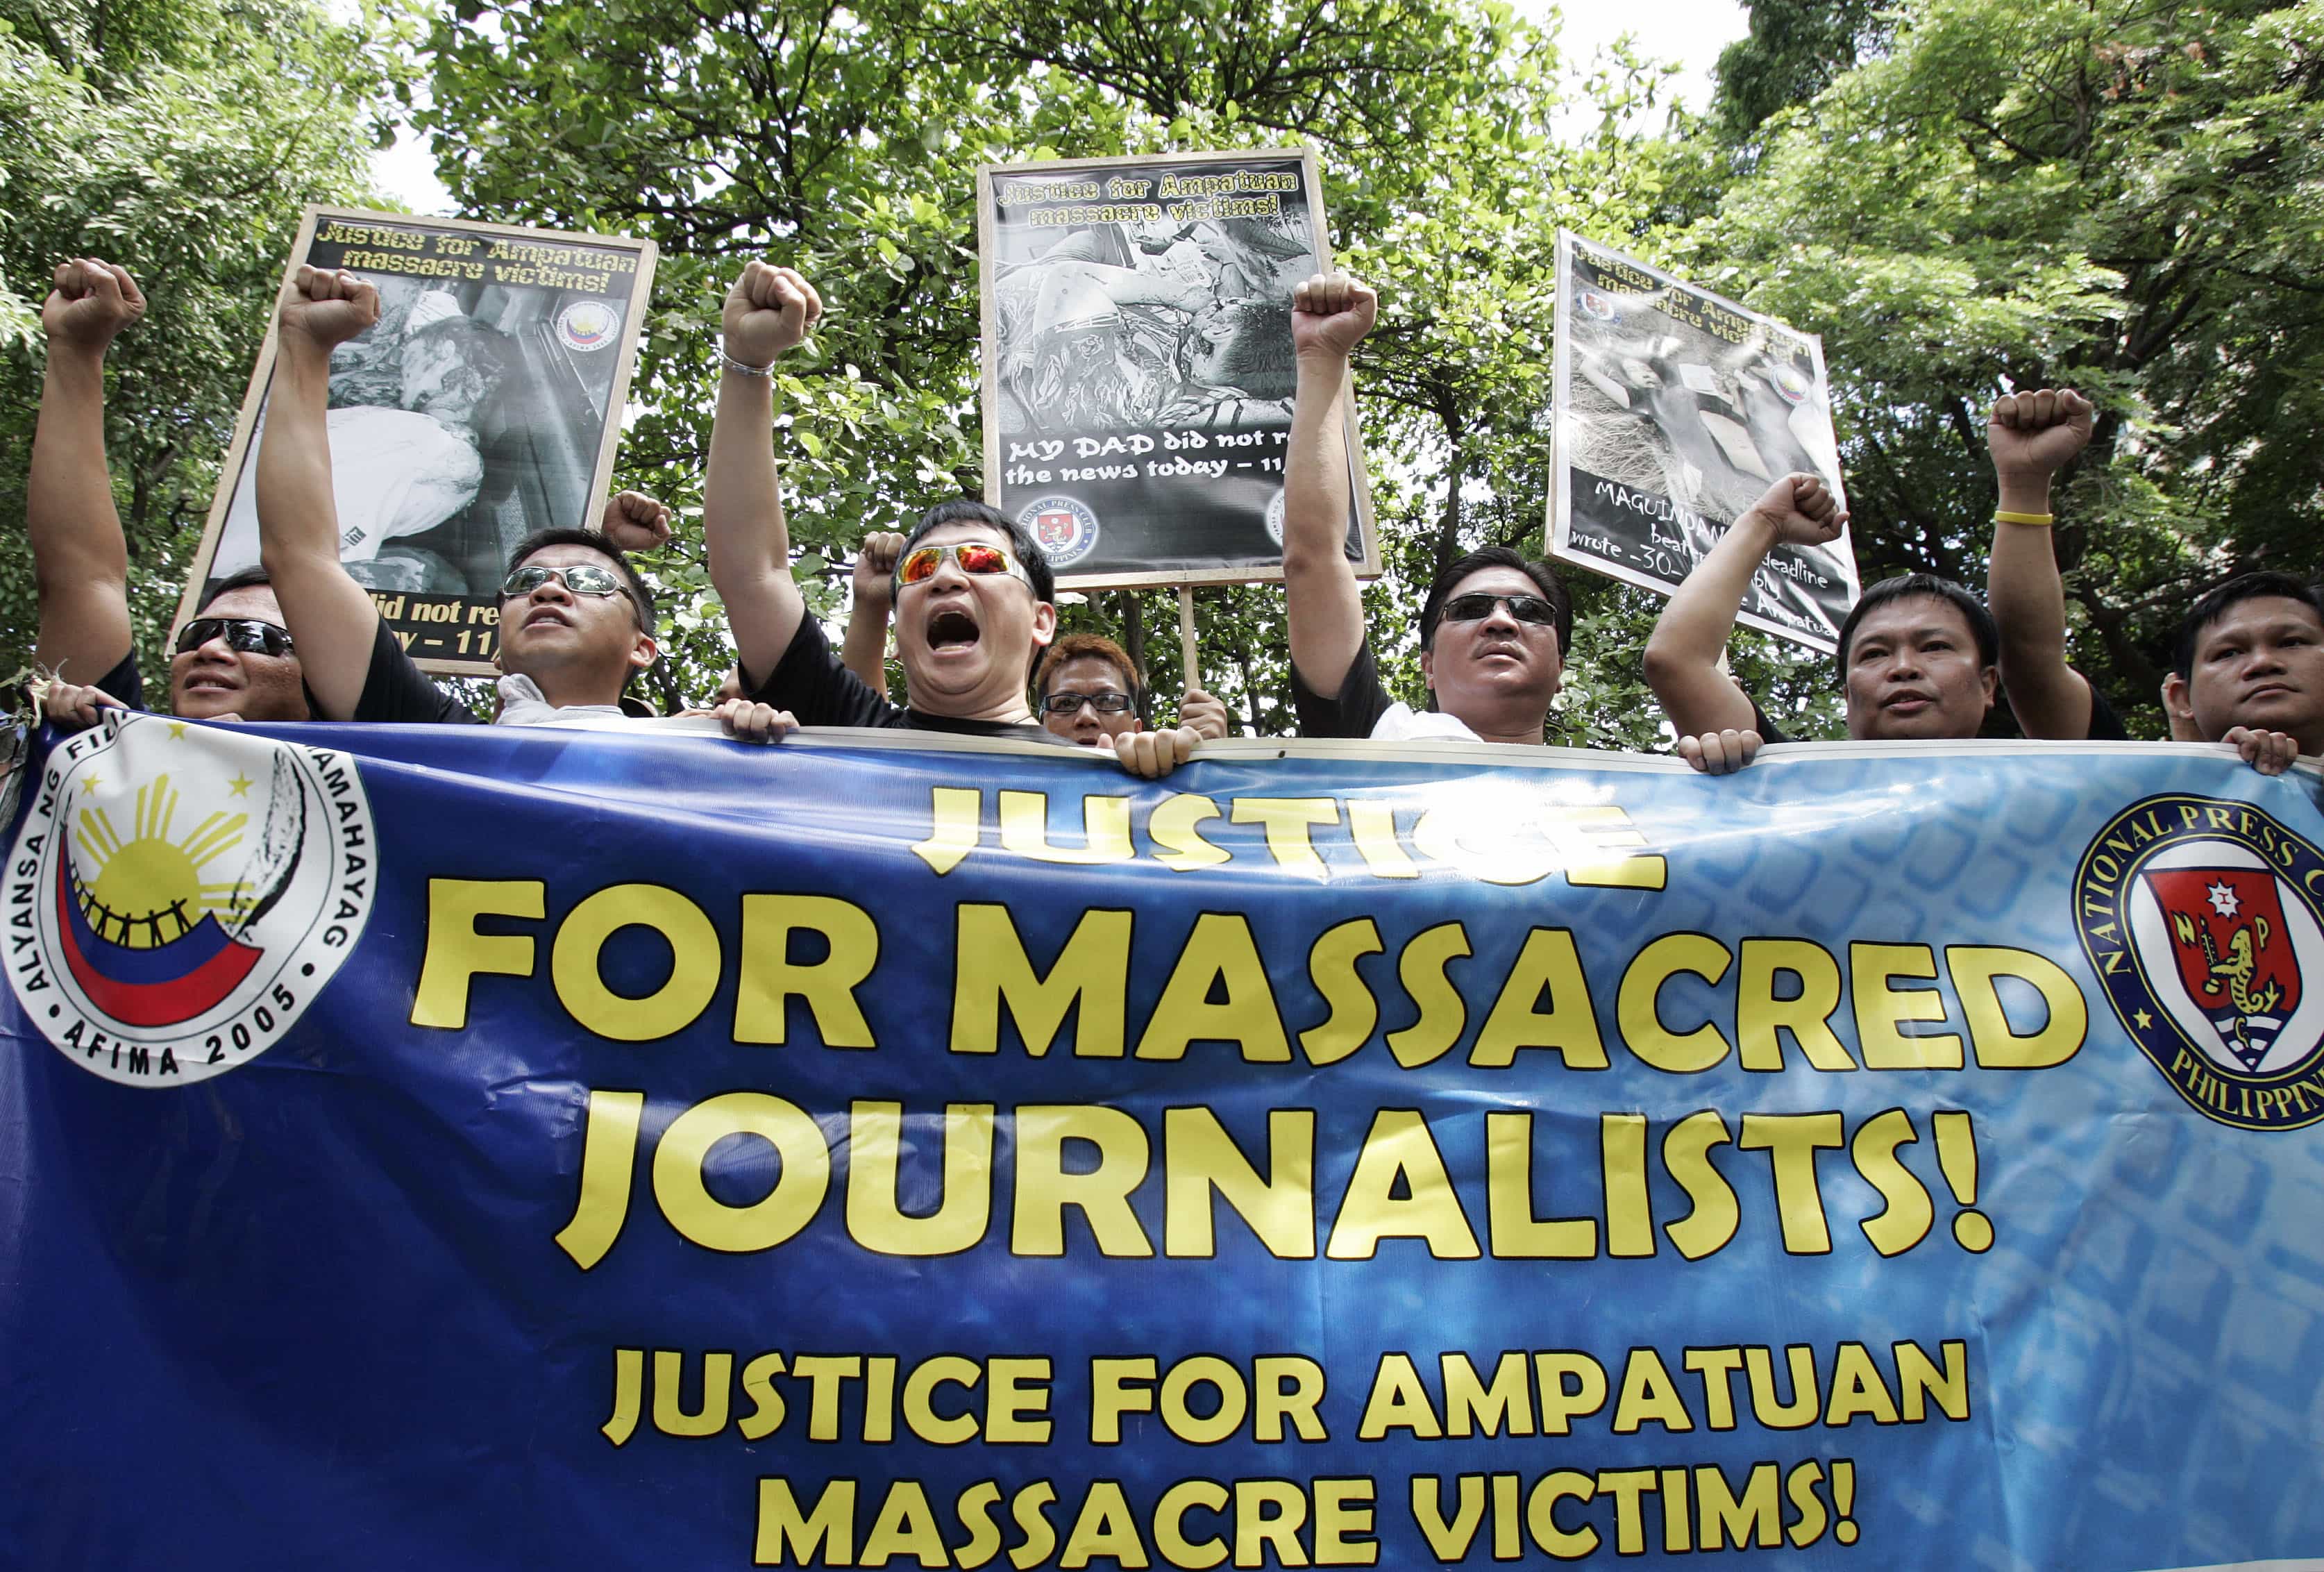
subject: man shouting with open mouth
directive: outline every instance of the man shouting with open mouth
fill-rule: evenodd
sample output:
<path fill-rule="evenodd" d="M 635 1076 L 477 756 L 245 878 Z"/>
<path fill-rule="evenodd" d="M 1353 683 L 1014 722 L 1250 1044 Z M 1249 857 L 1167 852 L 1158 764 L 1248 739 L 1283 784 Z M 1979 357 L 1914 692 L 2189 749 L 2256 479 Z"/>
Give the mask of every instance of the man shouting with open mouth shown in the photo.
<path fill-rule="evenodd" d="M 705 527 L 714 586 L 725 603 L 749 702 L 763 726 L 785 724 L 899 727 L 1056 743 L 1036 719 L 1027 698 L 1031 664 L 1056 633 L 1053 577 L 1043 553 L 1020 527 L 981 503 L 964 499 L 941 504 L 922 515 L 898 557 L 894 578 L 898 655 L 905 673 L 908 704 L 897 707 L 848 670 L 808 608 L 794 578 L 772 446 L 772 375 L 778 357 L 802 342 L 823 310 L 816 290 L 795 271 L 752 261 L 724 303 L 723 370 L 706 479 Z M 1132 773 L 1165 775 L 1192 753 L 1201 738 L 1190 727 L 1124 735 L 1114 750 Z"/>

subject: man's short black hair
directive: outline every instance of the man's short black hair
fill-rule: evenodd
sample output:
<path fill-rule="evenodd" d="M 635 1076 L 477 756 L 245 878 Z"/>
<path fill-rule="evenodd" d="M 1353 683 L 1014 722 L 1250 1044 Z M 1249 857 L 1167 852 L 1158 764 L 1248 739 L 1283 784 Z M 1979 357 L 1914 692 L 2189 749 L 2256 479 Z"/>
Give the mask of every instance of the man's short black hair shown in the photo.
<path fill-rule="evenodd" d="M 2324 621 L 2324 591 L 2290 574 L 2273 571 L 2253 571 L 2235 577 L 2205 592 L 2193 604 L 2180 624 L 2174 646 L 2173 670 L 2182 681 L 2190 680 L 2196 645 L 2203 631 L 2221 619 L 2233 606 L 2254 598 L 2287 598 L 2305 605 Z"/>
<path fill-rule="evenodd" d="M 507 571 L 512 573 L 535 553 L 552 545 L 575 545 L 587 548 L 608 558 L 619 572 L 642 631 L 653 637 L 658 633 L 655 601 L 649 587 L 629 560 L 626 553 L 608 536 L 599 530 L 581 528 L 549 528 L 535 532 L 521 541 L 508 558 Z"/>
<path fill-rule="evenodd" d="M 1998 659 L 1998 627 L 1983 600 L 1958 582 L 1920 571 L 1886 578 L 1866 588 L 1839 629 L 1836 660 L 1843 679 L 1848 670 L 1853 635 L 1861 620 L 1874 609 L 1895 600 L 1915 596 L 1932 597 L 1949 603 L 1961 613 L 1974 638 L 1981 668 L 1996 666 Z"/>
<path fill-rule="evenodd" d="M 236 572 L 209 586 L 197 613 L 206 612 L 213 602 L 229 593 L 250 587 L 272 587 L 271 578 L 264 567 L 251 567 Z"/>
<path fill-rule="evenodd" d="M 1001 532 L 1028 577 L 1038 602 L 1051 603 L 1055 598 L 1054 574 L 1047 557 L 1027 530 L 995 509 L 981 502 L 964 497 L 939 504 L 925 512 L 908 537 L 903 551 L 908 552 L 925 536 L 941 525 L 964 523 L 982 525 Z"/>
<path fill-rule="evenodd" d="M 1572 612 L 1569 592 L 1548 562 L 1527 559 L 1508 547 L 1488 546 L 1462 556 L 1435 576 L 1426 595 L 1421 615 L 1420 641 L 1422 649 L 1430 649 L 1445 605 L 1461 581 L 1477 571 L 1497 568 L 1515 569 L 1531 578 L 1552 606 L 1554 616 L 1554 625 L 1561 659 L 1570 652 Z"/>

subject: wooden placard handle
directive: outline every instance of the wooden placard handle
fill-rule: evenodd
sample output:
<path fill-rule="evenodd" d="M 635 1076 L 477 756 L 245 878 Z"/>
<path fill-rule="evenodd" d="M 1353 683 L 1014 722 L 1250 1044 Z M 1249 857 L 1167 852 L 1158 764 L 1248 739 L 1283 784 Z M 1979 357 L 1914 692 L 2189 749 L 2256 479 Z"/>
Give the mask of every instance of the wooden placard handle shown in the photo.
<path fill-rule="evenodd" d="M 1187 689 L 1200 689 L 1197 652 L 1197 636 L 1193 588 L 1181 585 L 1177 589 L 1180 633 L 1185 685 Z"/>

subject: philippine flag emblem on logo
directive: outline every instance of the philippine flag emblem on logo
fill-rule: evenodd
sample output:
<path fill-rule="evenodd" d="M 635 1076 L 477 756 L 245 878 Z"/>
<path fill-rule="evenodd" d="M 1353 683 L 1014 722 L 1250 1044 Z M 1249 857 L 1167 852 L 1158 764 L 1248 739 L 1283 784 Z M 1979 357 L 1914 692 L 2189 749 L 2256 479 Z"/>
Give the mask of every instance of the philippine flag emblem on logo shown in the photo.
<path fill-rule="evenodd" d="M 111 711 L 103 726 L 56 748 L 47 759 L 11 856 L 6 898 L 10 931 L 29 937 L 8 952 L 8 981 L 27 1019 L 77 1063 L 110 1080 L 142 1086 L 191 1083 L 243 1065 L 281 1039 L 353 949 L 372 908 L 375 852 L 371 817 L 353 761 L 330 750 L 300 747 L 240 731 Z"/>
<path fill-rule="evenodd" d="M 2195 1108 L 2215 1120 L 2252 1129 L 2290 1129 L 2324 1121 L 2324 997 L 2304 985 L 2308 976 L 2324 977 L 2324 917 L 2316 891 L 2324 890 L 2324 854 L 2251 803 L 2173 793 L 2144 800 L 2116 817 L 2085 852 L 2076 879 L 2076 911 L 2085 950 L 2121 1022 L 2142 1050 Z"/>
<path fill-rule="evenodd" d="M 1065 568 L 1086 557 L 1096 546 L 1100 531 L 1099 521 L 1094 512 L 1074 496 L 1050 494 L 1028 504 L 1019 511 L 1018 522 L 1031 534 L 1053 568 Z"/>
<path fill-rule="evenodd" d="M 622 316 L 613 302 L 589 298 L 568 305 L 558 316 L 557 325 L 559 337 L 566 345 L 576 352 L 588 353 L 607 347 L 618 339 Z"/>

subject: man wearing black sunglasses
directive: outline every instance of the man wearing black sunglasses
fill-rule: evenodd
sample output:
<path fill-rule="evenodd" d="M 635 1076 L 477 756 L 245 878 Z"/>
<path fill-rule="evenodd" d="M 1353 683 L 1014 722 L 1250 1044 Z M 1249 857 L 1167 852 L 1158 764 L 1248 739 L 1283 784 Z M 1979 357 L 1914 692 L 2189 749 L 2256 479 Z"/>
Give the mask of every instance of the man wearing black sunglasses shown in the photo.
<path fill-rule="evenodd" d="M 1540 744 L 1572 629 L 1570 599 L 1552 569 L 1500 547 L 1468 553 L 1435 576 L 1420 619 L 1421 666 L 1434 701 L 1432 713 L 1417 713 L 1388 696 L 1369 648 L 1359 586 L 1344 550 L 1351 485 L 1344 433 L 1344 406 L 1351 353 L 1376 320 L 1375 292 L 1342 273 L 1314 277 L 1295 290 L 1292 323 L 1298 378 L 1285 485 L 1284 566 L 1294 691 L 1301 735 L 1401 740 L 1429 738 Z"/>
<path fill-rule="evenodd" d="M 39 596 L 38 665 L 56 677 L 45 694 L 49 717 L 66 727 L 93 725 L 99 707 L 143 706 L 143 681 L 134 655 L 127 596 L 127 551 L 106 460 L 102 363 L 114 337 L 144 313 L 145 300 L 124 268 L 93 259 L 77 259 L 59 265 L 41 317 L 49 345 L 41 410 L 27 480 L 26 517 Z M 169 681 L 171 709 L 184 718 L 295 721 L 310 717 L 300 662 L 264 572 L 236 574 L 218 586 L 174 643 Z"/>
<path fill-rule="evenodd" d="M 705 485 L 705 525 L 713 583 L 727 609 L 749 703 L 792 715 L 803 725 L 908 728 L 1041 742 L 1058 742 L 1036 721 L 1027 702 L 1028 680 L 1035 658 L 1055 635 L 1054 583 L 1048 562 L 1023 529 L 988 506 L 964 498 L 927 510 L 899 550 L 893 581 L 898 658 L 904 670 L 908 703 L 898 707 L 846 665 L 808 609 L 794 576 L 772 447 L 773 375 L 777 360 L 803 341 L 823 311 L 820 297 L 796 271 L 752 261 L 733 285 L 723 307 L 724 363 Z M 1185 728 L 1104 739 L 1129 771 L 1149 777 L 1166 773 L 1189 754 L 1201 738 Z"/>

